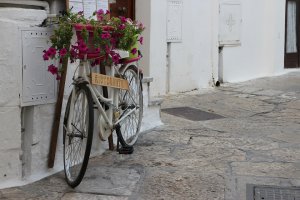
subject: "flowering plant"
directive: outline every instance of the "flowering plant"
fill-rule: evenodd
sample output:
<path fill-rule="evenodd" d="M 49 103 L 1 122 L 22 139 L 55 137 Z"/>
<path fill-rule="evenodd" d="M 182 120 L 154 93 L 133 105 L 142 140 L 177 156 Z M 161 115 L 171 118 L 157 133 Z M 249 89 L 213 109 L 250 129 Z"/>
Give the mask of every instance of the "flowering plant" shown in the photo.
<path fill-rule="evenodd" d="M 143 37 L 138 37 L 144 29 L 143 24 L 131 20 L 124 17 L 114 17 L 110 19 L 108 18 L 109 11 L 97 10 L 99 11 L 94 12 L 94 18 L 85 19 L 83 13 L 84 12 L 74 13 L 68 11 L 63 15 L 58 18 L 58 24 L 55 29 L 53 34 L 50 38 L 51 46 L 48 50 L 44 50 L 43 59 L 46 60 L 53 59 L 59 61 L 59 66 L 52 65 L 48 66 L 48 71 L 54 75 L 56 75 L 56 79 L 59 80 L 61 76 L 61 72 L 65 69 L 62 68 L 62 63 L 64 59 L 70 59 L 71 63 L 78 59 L 82 59 L 89 54 L 98 54 L 99 58 L 94 58 L 92 65 L 98 65 L 101 61 L 108 65 L 113 64 L 119 64 L 121 56 L 114 50 L 119 49 L 124 50 L 136 54 L 138 49 L 132 48 L 134 44 L 138 42 L 143 43 Z M 70 44 L 74 34 L 76 32 L 77 40 L 75 44 Z"/>
<path fill-rule="evenodd" d="M 126 19 L 125 17 L 120 17 L 118 18 L 112 18 L 110 22 L 113 26 L 115 29 L 114 35 L 117 39 L 118 37 L 116 48 L 124 50 L 129 51 L 134 54 L 138 53 L 136 48 L 131 49 L 131 48 L 138 40 L 142 45 L 143 43 L 143 37 L 138 38 L 138 34 L 139 35 L 143 32 L 144 28 L 143 24 L 135 21 L 131 21 L 130 19 Z"/>

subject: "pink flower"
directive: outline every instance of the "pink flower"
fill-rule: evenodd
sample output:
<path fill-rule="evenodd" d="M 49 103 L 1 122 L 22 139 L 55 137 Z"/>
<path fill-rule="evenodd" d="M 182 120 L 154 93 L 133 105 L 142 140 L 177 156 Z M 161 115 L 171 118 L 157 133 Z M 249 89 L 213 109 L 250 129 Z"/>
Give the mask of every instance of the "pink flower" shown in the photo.
<path fill-rule="evenodd" d="M 74 45 L 71 45 L 71 49 L 75 50 L 78 49 L 78 46 Z M 79 44 L 79 42 L 76 43 Z"/>
<path fill-rule="evenodd" d="M 112 60 L 115 64 L 119 64 L 121 58 L 119 54 L 113 51 L 110 52 L 110 53 Z"/>
<path fill-rule="evenodd" d="M 84 53 L 86 53 L 88 50 L 88 48 L 84 42 L 80 42 L 80 44 L 78 46 L 79 52 Z"/>
<path fill-rule="evenodd" d="M 112 37 L 116 39 L 117 40 L 119 40 L 117 39 L 121 37 L 125 34 L 118 33 L 113 33 Z"/>
<path fill-rule="evenodd" d="M 76 58 L 77 56 L 77 51 L 78 47 L 76 46 L 77 47 L 73 46 L 72 47 L 70 52 L 71 58 Z"/>
<path fill-rule="evenodd" d="M 137 48 L 133 48 L 131 51 L 131 52 L 134 56 L 137 52 Z"/>
<path fill-rule="evenodd" d="M 111 51 L 108 45 L 107 46 L 106 44 L 105 49 L 106 54 L 110 54 L 111 52 Z"/>
<path fill-rule="evenodd" d="M 58 73 L 58 68 L 56 67 L 52 64 L 48 66 L 48 71 L 54 75 Z"/>
<path fill-rule="evenodd" d="M 60 56 L 63 57 L 67 54 L 67 50 L 68 49 L 64 48 L 60 50 L 59 53 Z"/>
<path fill-rule="evenodd" d="M 97 15 L 97 20 L 99 21 L 101 21 L 105 18 L 101 15 Z"/>
<path fill-rule="evenodd" d="M 138 41 L 139 41 L 142 46 L 143 44 L 143 39 L 145 38 L 141 37 L 140 38 Z"/>
<path fill-rule="evenodd" d="M 112 27 L 106 26 L 104 26 L 103 29 L 103 31 L 111 31 L 112 29 Z"/>
<path fill-rule="evenodd" d="M 51 47 L 46 51 L 47 50 L 42 51 L 44 52 L 43 57 L 43 58 L 45 61 L 51 59 L 49 58 L 53 58 L 54 57 L 56 53 L 56 49 L 52 47 Z"/>
<path fill-rule="evenodd" d="M 47 51 L 45 54 L 47 55 L 45 56 L 51 57 L 52 59 L 53 55 L 51 52 Z"/>
<path fill-rule="evenodd" d="M 100 48 L 96 48 L 95 51 L 96 53 L 100 53 Z"/>
<path fill-rule="evenodd" d="M 140 24 L 139 22 L 138 27 L 140 30 L 144 30 L 145 28 L 143 24 L 141 22 Z"/>
<path fill-rule="evenodd" d="M 115 47 L 117 42 L 115 38 L 111 38 L 110 41 L 113 48 Z"/>
<path fill-rule="evenodd" d="M 74 63 L 76 58 L 77 58 L 78 54 L 78 46 L 71 45 L 73 46 L 71 46 L 70 55 L 70 59 L 71 63 Z"/>
<path fill-rule="evenodd" d="M 97 11 L 97 15 L 103 15 L 104 14 L 104 10 L 102 9 L 100 9 Z"/>
<path fill-rule="evenodd" d="M 120 60 L 120 55 L 118 54 L 116 54 L 112 56 L 112 59 L 115 64 L 119 64 Z"/>
<path fill-rule="evenodd" d="M 123 30 L 127 27 L 126 26 L 125 24 L 121 24 L 119 27 L 120 30 Z"/>
<path fill-rule="evenodd" d="M 111 14 L 110 13 L 110 11 L 108 10 L 107 9 L 105 15 Z"/>
<path fill-rule="evenodd" d="M 102 33 L 101 36 L 102 39 L 108 39 L 112 36 L 110 34 L 106 32 L 107 33 Z"/>
<path fill-rule="evenodd" d="M 45 61 L 48 60 L 49 60 L 49 55 L 48 57 L 47 53 L 44 53 L 43 58 Z"/>
<path fill-rule="evenodd" d="M 121 16 L 119 17 L 122 23 L 126 23 L 127 21 L 127 19 L 123 16 Z"/>
<path fill-rule="evenodd" d="M 47 52 L 49 52 L 47 53 L 51 56 L 55 56 L 56 52 L 56 49 L 54 47 L 50 47 Z"/>

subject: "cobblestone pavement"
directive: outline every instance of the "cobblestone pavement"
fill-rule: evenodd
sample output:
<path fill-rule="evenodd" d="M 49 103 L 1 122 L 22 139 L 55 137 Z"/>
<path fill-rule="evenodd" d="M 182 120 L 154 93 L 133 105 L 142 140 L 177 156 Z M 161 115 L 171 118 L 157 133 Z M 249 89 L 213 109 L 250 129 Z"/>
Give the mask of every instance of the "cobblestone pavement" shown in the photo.
<path fill-rule="evenodd" d="M 63 172 L 25 186 L 0 190 L 0 199 L 83 199 L 94 200 L 161 199 L 238 200 L 246 200 L 246 184 L 282 186 L 300 186 L 300 73 L 296 72 L 281 76 L 261 79 L 234 84 L 225 84 L 218 88 L 176 95 L 167 96 L 162 107 L 167 108 L 187 106 L 223 116 L 225 118 L 220 119 L 201 121 L 192 121 L 164 113 L 162 113 L 162 118 L 165 125 L 142 135 L 139 140 L 132 155 L 120 155 L 115 152 L 107 151 L 104 155 L 91 159 L 83 182 L 75 189 L 70 188 L 65 184 Z"/>

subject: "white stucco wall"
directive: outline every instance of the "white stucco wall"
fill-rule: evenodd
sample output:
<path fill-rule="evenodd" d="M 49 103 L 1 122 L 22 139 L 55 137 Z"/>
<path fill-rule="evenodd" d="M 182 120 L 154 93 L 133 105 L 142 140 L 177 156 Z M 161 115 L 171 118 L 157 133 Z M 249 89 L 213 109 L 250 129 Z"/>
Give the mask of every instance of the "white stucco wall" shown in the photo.
<path fill-rule="evenodd" d="M 183 3 L 182 26 L 182 43 L 171 43 L 170 50 L 170 92 L 173 93 L 208 87 L 211 85 L 213 75 L 217 77 L 217 35 L 218 30 L 216 21 L 218 12 L 218 4 L 211 0 L 193 1 L 184 0 Z"/>
<path fill-rule="evenodd" d="M 234 82 L 243 81 L 259 77 L 270 76 L 287 72 L 284 68 L 284 51 L 285 29 L 285 0 L 263 0 L 265 1 L 257 0 L 242 0 L 242 18 L 241 41 L 241 45 L 233 47 L 224 47 L 223 54 L 223 68 L 224 76 L 223 78 L 225 82 Z M 255 15 L 252 13 L 255 9 Z"/>
<path fill-rule="evenodd" d="M 162 95 L 169 93 L 175 93 L 212 86 L 214 82 L 218 80 L 218 65 L 219 60 L 218 53 L 219 2 L 223 2 L 225 0 L 183 0 L 182 29 L 182 43 L 171 43 L 168 49 L 166 38 L 166 30 L 167 0 L 155 0 L 147 1 L 147 6 L 143 6 L 144 0 L 137 0 L 137 18 L 142 19 L 146 21 L 147 28 L 145 32 L 146 37 L 149 41 L 144 49 L 146 73 L 155 79 L 151 86 L 151 96 Z M 241 0 L 242 10 L 241 45 L 237 46 L 224 46 L 222 59 L 223 73 L 222 79 L 226 82 L 237 82 L 265 76 L 276 75 L 292 71 L 284 68 L 284 50 L 285 28 L 285 0 Z M 167 49 L 169 50 L 169 66 L 167 62 Z M 148 16 L 150 12 L 149 18 L 143 16 L 144 12 Z M 255 9 L 255 15 L 252 13 Z"/>
<path fill-rule="evenodd" d="M 167 53 L 166 30 L 166 16 L 167 0 L 151 0 L 150 11 L 150 25 L 149 29 L 150 33 L 149 56 L 150 63 L 149 64 L 149 75 L 154 78 L 154 82 L 151 83 L 150 94 L 154 96 L 161 95 L 165 94 L 167 89 L 166 85 L 167 81 L 166 82 L 167 74 L 167 59 L 166 57 Z"/>
<path fill-rule="evenodd" d="M 142 50 L 146 58 L 145 64 L 147 75 L 155 79 L 151 85 L 151 96 L 163 95 L 167 93 L 173 93 L 187 91 L 204 87 L 208 87 L 212 85 L 212 77 L 217 77 L 218 73 L 218 40 L 217 42 L 218 24 L 217 18 L 218 12 L 218 0 L 209 0 L 195 1 L 183 0 L 182 27 L 182 42 L 178 43 L 170 43 L 169 50 L 169 65 L 167 62 L 167 54 L 168 50 L 167 41 L 167 0 L 155 0 L 147 1 L 147 6 L 143 5 L 144 0 L 137 0 L 137 19 L 142 21 L 145 20 L 147 28 L 145 32 L 146 37 L 149 41 Z M 145 19 L 142 14 L 150 12 L 150 17 Z"/>
<path fill-rule="evenodd" d="M 143 55 L 144 55 L 139 64 L 141 65 L 138 65 L 142 68 L 145 76 L 149 76 L 150 72 L 150 56 L 149 58 L 150 52 L 150 36 L 151 14 L 151 1 L 147 0 L 136 0 L 136 18 L 138 21 L 143 23 L 146 28 L 143 33 L 142 36 L 144 37 L 144 41 L 143 45 L 140 45 L 141 51 Z"/>
<path fill-rule="evenodd" d="M 1 71 L 0 80 L 0 91 L 2 95 L 0 97 L 0 119 L 1 127 L 0 134 L 2 138 L 0 141 L 0 187 L 3 187 L 16 184 L 17 182 L 22 180 L 22 156 L 23 156 L 21 139 L 22 135 L 21 130 L 21 112 L 19 96 L 21 89 L 22 62 L 21 45 L 21 39 L 19 29 L 21 27 L 27 27 L 40 24 L 46 17 L 46 12 L 41 10 L 37 10 L 14 8 L 0 8 L 0 43 L 2 48 L 0 50 L 0 67 Z"/>
<path fill-rule="evenodd" d="M 277 0 L 277 2 L 274 6 L 273 12 L 272 14 L 274 19 L 273 20 L 274 28 L 275 30 L 273 35 L 274 43 L 273 49 L 274 55 L 274 75 L 277 75 L 291 71 L 287 69 L 284 69 L 284 63 L 285 35 L 285 7 L 286 1 L 284 0 Z"/>

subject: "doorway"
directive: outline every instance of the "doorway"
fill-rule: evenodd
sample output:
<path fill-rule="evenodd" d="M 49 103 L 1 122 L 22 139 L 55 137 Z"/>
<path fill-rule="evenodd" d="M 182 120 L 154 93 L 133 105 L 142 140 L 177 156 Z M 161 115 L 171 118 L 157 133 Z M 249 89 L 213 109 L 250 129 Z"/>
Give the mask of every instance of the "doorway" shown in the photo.
<path fill-rule="evenodd" d="M 299 68 L 300 66 L 300 52 L 299 54 L 300 46 L 299 40 L 300 38 L 299 30 L 300 4 L 300 0 L 286 0 L 286 13 L 285 34 L 285 58 L 284 65 L 285 63 L 285 68 Z"/>
<path fill-rule="evenodd" d="M 125 16 L 123 17 L 129 18 L 133 20 L 135 19 L 135 0 L 110 0 L 110 8 L 111 16 L 116 17 L 121 16 Z"/>

